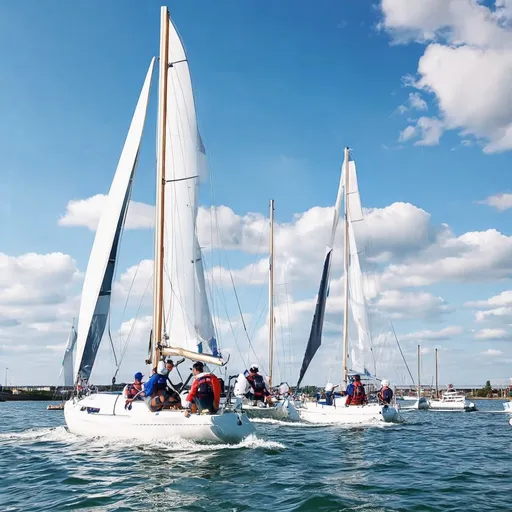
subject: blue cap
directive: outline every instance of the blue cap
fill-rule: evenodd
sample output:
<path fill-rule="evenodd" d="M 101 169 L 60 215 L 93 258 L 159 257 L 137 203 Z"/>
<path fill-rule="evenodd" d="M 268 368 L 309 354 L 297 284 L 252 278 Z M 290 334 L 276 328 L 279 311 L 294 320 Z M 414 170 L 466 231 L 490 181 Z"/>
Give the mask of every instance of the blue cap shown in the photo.
<path fill-rule="evenodd" d="M 141 372 L 137 372 L 134 376 L 135 379 L 141 381 L 143 377 L 143 374 Z"/>

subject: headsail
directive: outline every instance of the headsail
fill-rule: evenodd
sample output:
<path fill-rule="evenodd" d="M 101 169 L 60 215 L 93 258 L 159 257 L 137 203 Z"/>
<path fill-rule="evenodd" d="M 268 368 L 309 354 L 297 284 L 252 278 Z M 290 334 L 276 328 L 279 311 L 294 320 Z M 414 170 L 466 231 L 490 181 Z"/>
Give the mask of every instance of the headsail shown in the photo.
<path fill-rule="evenodd" d="M 60 373 L 59 379 L 62 373 L 64 373 L 64 386 L 69 387 L 73 386 L 74 382 L 73 361 L 73 353 L 76 343 L 77 338 L 77 334 L 73 324 L 70 332 L 65 350 Z"/>
<path fill-rule="evenodd" d="M 145 122 L 154 63 L 154 58 L 150 64 L 116 171 L 97 229 L 85 276 L 79 316 L 75 363 L 76 379 L 89 379 L 100 343 L 104 332 L 109 312 L 112 282 L 114 275 L 120 237 L 126 216 Z"/>
<path fill-rule="evenodd" d="M 321 345 L 322 332 L 326 305 L 329 289 L 330 271 L 333 249 L 338 225 L 340 217 L 341 205 L 344 189 L 343 172 L 342 170 L 334 211 L 330 243 L 326 250 L 326 254 L 324 262 L 321 280 L 312 324 L 310 334 L 298 380 L 297 387 L 299 387 L 306 372 L 315 354 Z"/>
<path fill-rule="evenodd" d="M 164 220 L 163 304 L 164 332 L 168 340 L 165 353 L 185 354 L 196 359 L 221 364 L 221 360 L 214 360 L 219 357 L 213 324 L 207 298 L 201 250 L 197 239 L 196 222 L 198 207 L 198 188 L 204 165 L 205 151 L 198 129 L 190 73 L 186 55 L 178 33 L 169 19 L 169 63 L 167 79 L 167 107 L 165 175 Z"/>

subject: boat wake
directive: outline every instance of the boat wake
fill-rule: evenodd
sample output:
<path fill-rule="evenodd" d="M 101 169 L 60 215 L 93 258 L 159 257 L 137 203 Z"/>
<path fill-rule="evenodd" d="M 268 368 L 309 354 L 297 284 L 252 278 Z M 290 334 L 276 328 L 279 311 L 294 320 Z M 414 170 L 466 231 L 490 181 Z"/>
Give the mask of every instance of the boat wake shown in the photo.
<path fill-rule="evenodd" d="M 210 444 L 191 441 L 177 437 L 172 439 L 138 440 L 131 443 L 125 439 L 105 438 L 96 437 L 88 438 L 88 450 L 108 448 L 110 450 L 125 450 L 129 448 L 154 450 L 157 445 L 159 450 L 164 450 L 184 452 L 208 451 L 248 449 L 259 449 L 280 451 L 286 449 L 285 445 L 281 443 L 262 439 L 253 434 L 237 444 Z M 55 428 L 47 428 L 31 429 L 26 431 L 0 434 L 0 441 L 7 444 L 17 444 L 25 442 L 40 442 L 44 443 L 51 442 L 65 443 L 69 445 L 78 444 L 82 449 L 84 437 L 71 434 L 63 425 Z"/>

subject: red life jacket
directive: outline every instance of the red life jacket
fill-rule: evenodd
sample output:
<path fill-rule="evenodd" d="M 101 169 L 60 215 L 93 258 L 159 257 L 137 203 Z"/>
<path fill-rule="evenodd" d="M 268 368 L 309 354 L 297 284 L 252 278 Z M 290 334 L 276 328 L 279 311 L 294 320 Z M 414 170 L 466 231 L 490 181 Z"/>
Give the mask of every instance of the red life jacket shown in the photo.
<path fill-rule="evenodd" d="M 196 396 L 201 399 L 208 398 L 214 399 L 214 394 L 212 382 L 212 374 L 204 374 L 197 379 L 197 391 Z"/>
<path fill-rule="evenodd" d="M 364 403 L 366 396 L 365 398 L 365 393 L 364 388 L 360 382 L 358 381 L 357 381 L 353 383 L 354 388 L 353 389 L 353 395 L 351 399 L 351 405 L 361 405 Z"/>
<path fill-rule="evenodd" d="M 127 389 L 127 398 L 129 398 L 130 399 L 135 397 L 139 392 L 143 390 L 142 383 L 140 389 L 138 389 L 133 383 L 129 385 Z"/>

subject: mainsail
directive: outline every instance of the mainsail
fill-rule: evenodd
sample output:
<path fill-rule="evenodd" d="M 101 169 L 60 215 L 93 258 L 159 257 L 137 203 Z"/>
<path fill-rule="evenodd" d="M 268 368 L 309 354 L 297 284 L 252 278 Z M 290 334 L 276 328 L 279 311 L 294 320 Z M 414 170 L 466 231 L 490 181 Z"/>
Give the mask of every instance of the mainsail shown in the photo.
<path fill-rule="evenodd" d="M 64 386 L 69 387 L 73 386 L 74 382 L 73 361 L 73 353 L 76 343 L 77 338 L 77 334 L 73 324 L 70 332 L 65 350 L 60 373 L 59 378 L 64 372 Z"/>
<path fill-rule="evenodd" d="M 127 213 L 147 110 L 154 63 L 152 58 L 143 86 L 116 171 L 97 229 L 84 280 L 77 333 L 75 365 L 76 376 L 75 382 L 79 379 L 88 380 L 90 376 L 96 356 L 105 328 L 109 312 L 112 286 L 120 238 Z"/>
<path fill-rule="evenodd" d="M 199 354 L 219 356 L 213 323 L 207 298 L 202 255 L 197 236 L 196 223 L 198 208 L 198 187 L 205 163 L 205 150 L 198 129 L 189 67 L 185 51 L 176 29 L 169 19 L 169 63 L 167 80 L 166 143 L 165 173 L 164 219 L 163 304 L 164 330 L 169 346 L 183 349 L 200 359 Z"/>

